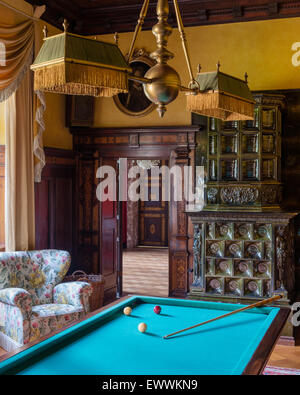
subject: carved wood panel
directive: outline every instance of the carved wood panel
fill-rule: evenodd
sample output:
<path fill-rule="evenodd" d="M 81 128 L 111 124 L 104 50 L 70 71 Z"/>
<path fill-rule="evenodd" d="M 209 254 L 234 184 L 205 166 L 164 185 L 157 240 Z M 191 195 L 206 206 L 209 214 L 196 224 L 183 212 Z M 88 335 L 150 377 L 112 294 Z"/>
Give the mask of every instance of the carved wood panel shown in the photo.
<path fill-rule="evenodd" d="M 59 2 L 55 2 L 48 0 L 44 0 L 43 4 L 47 6 L 46 11 L 41 18 L 60 29 L 64 18 L 68 19 L 70 23 L 70 27 L 74 33 L 90 35 L 114 33 L 115 31 L 122 32 L 134 31 L 142 5 L 141 1 L 135 0 L 120 0 L 112 2 L 108 0 L 96 0 L 92 1 L 80 0 L 75 3 L 68 0 L 62 0 Z M 223 0 L 219 1 L 211 0 L 178 0 L 183 20 L 185 26 L 194 26 L 224 23 L 232 23 L 253 20 L 270 19 L 286 17 L 296 17 L 300 15 L 300 2 L 295 0 L 268 1 L 264 0 Z M 157 1 L 150 1 L 148 15 L 145 20 L 143 30 L 150 30 L 157 20 L 155 10 Z M 170 13 L 169 22 L 173 27 L 177 27 L 175 11 L 170 1 Z M 37 0 L 27 0 L 33 5 L 37 4 Z"/>
<path fill-rule="evenodd" d="M 36 249 L 61 249 L 70 252 L 72 260 L 70 272 L 77 268 L 76 240 L 76 229 L 77 225 L 76 208 L 76 163 L 74 155 L 71 151 L 52 149 L 46 149 L 46 164 L 42 174 L 42 183 L 35 183 L 35 205 L 36 227 Z"/>
<path fill-rule="evenodd" d="M 162 200 L 163 192 L 162 187 L 162 176 L 155 177 L 151 176 L 151 168 L 148 172 L 148 193 L 149 201 L 139 201 L 139 245 L 149 246 L 166 247 L 168 246 L 168 202 Z M 151 196 L 151 185 L 155 185 L 157 189 L 157 196 Z M 167 166 L 167 161 L 163 160 L 157 165 L 162 166 Z"/>

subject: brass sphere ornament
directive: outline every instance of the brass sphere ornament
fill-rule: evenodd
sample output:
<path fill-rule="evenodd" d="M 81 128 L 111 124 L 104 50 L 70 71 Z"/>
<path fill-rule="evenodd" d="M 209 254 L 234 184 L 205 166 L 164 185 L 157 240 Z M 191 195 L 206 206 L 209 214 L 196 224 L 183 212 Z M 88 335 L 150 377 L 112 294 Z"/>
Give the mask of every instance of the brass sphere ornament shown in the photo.
<path fill-rule="evenodd" d="M 158 105 L 158 110 L 160 117 L 163 117 L 166 110 L 166 105 L 172 102 L 176 99 L 178 95 L 180 90 L 181 82 L 179 74 L 173 68 L 166 64 L 157 64 L 150 69 L 149 69 L 145 75 L 145 77 L 153 81 L 143 85 L 145 94 L 150 101 Z"/>

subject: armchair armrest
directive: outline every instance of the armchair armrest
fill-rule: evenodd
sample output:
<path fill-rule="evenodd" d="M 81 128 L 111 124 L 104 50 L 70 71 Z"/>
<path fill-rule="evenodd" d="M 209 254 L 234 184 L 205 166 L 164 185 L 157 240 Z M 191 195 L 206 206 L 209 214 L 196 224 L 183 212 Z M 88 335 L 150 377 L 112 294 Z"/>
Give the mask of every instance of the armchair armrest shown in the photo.
<path fill-rule="evenodd" d="M 54 303 L 61 304 L 69 304 L 75 307 L 84 309 L 86 313 L 90 311 L 89 301 L 89 297 L 92 293 L 92 287 L 89 283 L 83 282 L 65 282 L 67 283 L 62 283 L 56 286 L 53 291 L 53 295 Z"/>
<path fill-rule="evenodd" d="M 23 289 L 19 288 L 8 288 L 0 290 L 0 302 L 14 307 L 18 307 L 21 311 L 23 316 L 25 319 L 29 319 L 31 315 L 32 307 L 32 298 L 31 294 L 27 291 Z"/>

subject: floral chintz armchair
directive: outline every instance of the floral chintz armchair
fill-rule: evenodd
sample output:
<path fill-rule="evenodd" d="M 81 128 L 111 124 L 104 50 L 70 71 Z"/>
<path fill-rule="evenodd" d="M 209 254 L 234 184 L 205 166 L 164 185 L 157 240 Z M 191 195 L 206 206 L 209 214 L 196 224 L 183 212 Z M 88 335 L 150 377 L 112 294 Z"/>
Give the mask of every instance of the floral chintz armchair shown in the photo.
<path fill-rule="evenodd" d="M 61 283 L 69 269 L 71 261 L 70 254 L 64 251 L 54 250 L 6 253 L 0 253 L 0 346 L 7 351 L 11 351 L 26 344 L 74 322 L 83 317 L 89 310 L 89 297 L 92 291 L 90 284 L 82 282 Z"/>

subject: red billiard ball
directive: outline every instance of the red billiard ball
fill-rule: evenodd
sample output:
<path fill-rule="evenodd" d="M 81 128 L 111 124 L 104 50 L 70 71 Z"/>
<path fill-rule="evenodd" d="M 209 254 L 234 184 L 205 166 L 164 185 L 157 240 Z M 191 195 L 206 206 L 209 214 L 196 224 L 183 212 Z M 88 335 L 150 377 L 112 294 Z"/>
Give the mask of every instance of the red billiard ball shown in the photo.
<path fill-rule="evenodd" d="M 161 310 L 161 307 L 160 306 L 156 306 L 154 307 L 154 311 L 156 314 L 160 314 Z"/>

